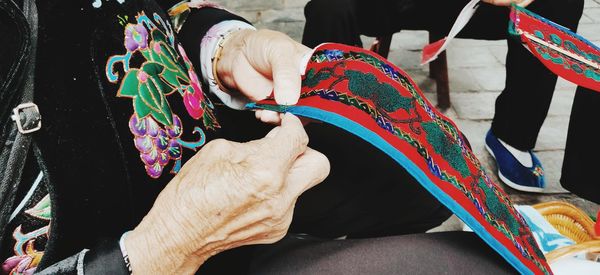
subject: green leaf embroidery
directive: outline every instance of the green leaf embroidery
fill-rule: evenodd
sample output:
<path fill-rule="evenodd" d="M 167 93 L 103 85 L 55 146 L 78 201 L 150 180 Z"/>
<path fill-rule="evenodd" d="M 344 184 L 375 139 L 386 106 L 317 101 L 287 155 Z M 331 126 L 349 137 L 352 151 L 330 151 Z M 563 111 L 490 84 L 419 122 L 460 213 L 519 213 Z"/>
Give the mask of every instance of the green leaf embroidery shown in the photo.
<path fill-rule="evenodd" d="M 156 85 L 157 81 L 155 76 L 150 76 L 147 82 L 140 85 L 139 93 L 139 97 L 143 102 L 146 105 L 150 108 L 150 112 L 153 117 L 164 125 L 172 125 L 172 113 L 168 103 L 165 95 L 161 93 Z"/>
<path fill-rule="evenodd" d="M 50 220 L 51 218 L 51 201 L 49 195 L 47 195 L 41 199 L 35 206 L 30 209 L 29 209 L 24 212 L 34 217 L 46 220 Z"/>
<path fill-rule="evenodd" d="M 162 64 L 163 64 L 167 67 L 172 70 L 177 70 L 184 71 L 188 70 L 181 66 L 180 62 L 177 62 L 177 57 L 176 57 L 174 52 L 172 52 L 172 48 L 167 46 L 164 43 L 160 43 L 161 51 L 159 55 L 160 60 Z"/>
<path fill-rule="evenodd" d="M 135 97 L 133 101 L 135 114 L 136 114 L 138 118 L 142 118 L 147 116 L 149 115 L 151 111 L 150 107 L 149 107 L 145 104 L 141 98 L 137 97 Z"/>
<path fill-rule="evenodd" d="M 167 42 L 167 38 L 166 37 L 162 31 L 158 29 L 154 29 L 152 32 L 152 40 L 155 41 L 161 41 L 166 43 Z"/>
<path fill-rule="evenodd" d="M 182 81 L 187 83 L 187 75 L 182 74 L 179 70 L 174 71 L 169 69 L 165 69 L 162 74 L 162 76 L 166 82 L 170 84 L 172 86 L 177 87 L 181 86 Z"/>
<path fill-rule="evenodd" d="M 132 70 L 128 71 L 123 80 L 119 89 L 118 88 L 117 96 L 120 97 L 133 97 L 137 96 L 138 92 L 138 89 L 139 81 L 137 77 L 139 70 L 137 69 L 130 69 Z"/>
<path fill-rule="evenodd" d="M 149 75 L 152 76 L 156 76 L 160 74 L 161 74 L 164 69 L 164 66 L 159 63 L 155 62 L 146 62 L 142 65 L 141 70 L 145 72 Z"/>
<path fill-rule="evenodd" d="M 172 82 L 165 78 L 165 74 L 169 74 L 173 73 L 166 68 L 162 64 L 154 62 L 147 62 L 142 65 L 142 71 L 146 72 L 150 77 L 147 81 L 152 81 L 158 90 L 160 92 L 165 95 L 169 95 L 176 90 L 175 89 L 181 85 L 179 82 Z"/>

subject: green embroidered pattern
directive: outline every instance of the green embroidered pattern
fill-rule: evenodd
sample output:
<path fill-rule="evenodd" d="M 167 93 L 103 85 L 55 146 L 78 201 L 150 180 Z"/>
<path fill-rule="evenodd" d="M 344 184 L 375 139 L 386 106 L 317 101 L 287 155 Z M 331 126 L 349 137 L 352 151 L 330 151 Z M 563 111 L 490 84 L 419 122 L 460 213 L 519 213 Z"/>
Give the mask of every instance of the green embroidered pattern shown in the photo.
<path fill-rule="evenodd" d="M 357 71 L 348 70 L 344 72 L 349 81 L 349 89 L 355 94 L 372 101 L 379 107 L 389 113 L 395 112 L 399 109 L 402 109 L 409 113 L 414 106 L 414 100 L 411 98 L 402 96 L 390 85 L 386 83 L 379 83 L 373 74 L 367 74 Z"/>
<path fill-rule="evenodd" d="M 333 89 L 334 86 L 344 81 L 348 81 L 348 88 L 356 95 L 362 98 L 372 101 L 377 109 L 379 115 L 383 116 L 388 120 L 395 123 L 407 123 L 413 132 L 420 134 L 420 129 L 415 125 L 422 120 L 418 113 L 415 113 L 414 116 L 401 119 L 392 118 L 388 114 L 403 109 L 406 113 L 410 115 L 411 111 L 414 107 L 414 98 L 405 97 L 397 93 L 393 87 L 386 83 L 380 83 L 373 74 L 352 70 L 346 70 L 343 75 L 339 75 L 334 72 L 337 66 L 343 66 L 343 63 L 339 63 L 331 68 L 324 68 L 315 73 L 314 68 L 309 70 L 303 80 L 303 85 L 310 87 L 314 87 L 319 82 L 326 79 L 335 79 L 329 86 L 329 89 Z"/>
<path fill-rule="evenodd" d="M 120 24 L 124 26 L 124 42 L 125 54 L 112 56 L 107 62 L 106 69 L 106 75 L 108 80 L 113 83 L 119 83 L 117 97 L 132 98 L 134 112 L 129 121 L 129 128 L 134 137 L 134 144 L 140 152 L 140 157 L 150 177 L 157 178 L 161 175 L 164 168 L 171 160 L 175 161 L 171 173 L 177 173 L 181 167 L 182 147 L 195 150 L 204 145 L 206 139 L 203 130 L 199 127 L 194 127 L 193 133 L 199 133 L 198 140 L 191 142 L 182 140 L 183 127 L 181 119 L 173 111 L 168 100 L 172 94 L 179 94 L 189 115 L 195 119 L 201 120 L 206 129 L 212 129 L 220 127 L 213 113 L 213 105 L 203 93 L 200 82 L 194 70 L 191 62 L 180 45 L 175 43 L 175 37 L 169 22 L 162 19 L 158 14 L 154 14 L 152 20 L 142 12 L 136 16 L 136 23 L 128 23 L 128 16 L 118 17 Z M 121 64 L 124 72 L 124 77 L 120 78 L 119 74 L 116 70 L 116 64 Z"/>
<path fill-rule="evenodd" d="M 409 133 L 395 127 L 385 115 L 385 110 L 380 110 L 368 103 L 361 100 L 365 94 L 356 93 L 356 89 L 348 88 L 359 96 L 357 97 L 340 92 L 330 88 L 325 90 L 316 90 L 305 92 L 303 96 L 316 96 L 353 106 L 371 115 L 377 124 L 414 147 L 423 158 L 432 173 L 444 181 L 452 184 L 474 203 L 480 213 L 488 223 L 500 231 L 511 241 L 524 257 L 534 260 L 535 264 L 543 270 L 546 268 L 534 257 L 543 258 L 535 248 L 535 242 L 530 238 L 529 233 L 519 231 L 520 227 L 524 222 L 517 213 L 512 213 L 510 209 L 512 204 L 505 194 L 498 190 L 485 173 L 481 164 L 468 148 L 461 134 L 451 122 L 437 115 L 426 100 L 418 92 L 410 80 L 386 63 L 365 53 L 336 50 L 322 50 L 314 53 L 311 61 L 318 63 L 351 60 L 363 62 L 372 66 L 403 86 L 414 97 L 414 101 L 427 113 L 431 121 L 418 123 L 426 132 L 426 139 L 436 153 L 444 156 L 450 166 L 459 172 L 469 183 L 469 187 L 465 181 L 460 181 L 451 174 L 440 168 L 431 157 L 430 152 L 419 141 Z M 327 79 L 327 77 L 319 77 L 319 72 L 315 71 L 307 74 L 304 83 L 316 87 L 320 78 Z M 533 245 L 536 253 L 533 255 L 521 245 L 522 240 Z M 446 139 L 443 135 L 450 137 L 450 141 L 443 145 L 435 140 Z M 480 173 L 471 174 L 468 163 L 472 164 Z M 483 190 L 483 193 L 472 193 L 472 189 Z M 328 77 L 335 77 L 333 70 Z M 363 98 L 372 100 L 369 96 Z M 327 69 L 322 67 L 321 72 Z M 336 62 L 335 66 L 341 64 Z"/>
<path fill-rule="evenodd" d="M 435 152 L 443 156 L 449 163 L 453 168 L 460 172 L 463 177 L 467 177 L 470 173 L 470 172 L 464 159 L 462 153 L 460 146 L 454 143 L 450 142 L 450 140 L 446 135 L 440 128 L 439 126 L 432 122 L 426 122 L 421 124 L 425 131 L 427 140 L 433 147 Z"/>

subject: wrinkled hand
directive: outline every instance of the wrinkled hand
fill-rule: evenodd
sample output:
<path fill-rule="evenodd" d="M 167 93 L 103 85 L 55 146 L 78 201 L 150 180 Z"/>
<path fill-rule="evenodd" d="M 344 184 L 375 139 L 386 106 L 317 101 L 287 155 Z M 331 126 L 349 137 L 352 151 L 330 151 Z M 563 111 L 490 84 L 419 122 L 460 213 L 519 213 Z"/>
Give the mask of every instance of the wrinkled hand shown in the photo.
<path fill-rule="evenodd" d="M 535 0 L 482 0 L 482 1 L 493 5 L 500 6 L 509 6 L 513 3 L 521 7 L 526 7 L 534 1 Z"/>
<path fill-rule="evenodd" d="M 275 101 L 279 104 L 286 105 L 295 105 L 300 97 L 301 75 L 305 72 L 300 72 L 302 58 L 311 51 L 311 49 L 293 40 L 283 33 L 267 30 L 241 30 L 231 34 L 224 43 L 220 59 L 217 64 L 217 76 L 226 87 L 240 92 L 253 101 L 258 101 L 266 98 L 274 92 Z M 264 122 L 279 123 L 279 117 L 276 113 L 269 111 L 256 111 L 256 117 Z"/>
<path fill-rule="evenodd" d="M 324 155 L 307 147 L 308 138 L 298 118 L 290 114 L 282 115 L 282 124 L 271 131 L 265 138 L 247 143 L 240 143 L 218 140 L 208 143 L 184 165 L 178 175 L 161 192 L 150 211 L 136 228 L 125 237 L 125 245 L 135 274 L 192 274 L 210 257 L 222 251 L 245 245 L 271 243 L 281 239 L 286 233 L 291 221 L 295 202 L 300 194 L 323 180 L 329 172 L 329 162 Z"/>

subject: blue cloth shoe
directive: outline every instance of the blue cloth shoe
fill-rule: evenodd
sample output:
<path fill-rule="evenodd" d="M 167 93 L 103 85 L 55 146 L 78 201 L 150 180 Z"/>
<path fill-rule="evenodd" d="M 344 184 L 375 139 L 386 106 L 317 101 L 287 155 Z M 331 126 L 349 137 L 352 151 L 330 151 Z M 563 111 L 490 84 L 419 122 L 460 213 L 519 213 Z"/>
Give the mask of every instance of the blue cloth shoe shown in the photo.
<path fill-rule="evenodd" d="M 490 129 L 486 135 L 485 144 L 488 151 L 496 161 L 498 171 L 498 175 L 502 182 L 515 189 L 527 192 L 543 192 L 545 185 L 545 180 L 543 168 L 538 158 L 530 150 L 529 152 L 532 158 L 533 167 L 526 167 L 521 164 L 496 137 L 492 133 Z"/>

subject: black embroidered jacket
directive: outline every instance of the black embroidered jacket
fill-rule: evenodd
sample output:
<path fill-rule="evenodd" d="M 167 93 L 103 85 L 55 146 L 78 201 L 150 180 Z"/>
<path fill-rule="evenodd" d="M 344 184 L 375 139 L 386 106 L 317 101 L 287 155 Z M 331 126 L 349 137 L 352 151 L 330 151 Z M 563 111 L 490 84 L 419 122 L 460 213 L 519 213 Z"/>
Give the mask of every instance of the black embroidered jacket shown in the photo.
<path fill-rule="evenodd" d="M 42 164 L 29 155 L 23 178 L 19 186 L 13 214 L 7 227 L 1 229 L 0 261 L 4 262 L 3 273 L 33 271 L 44 273 L 77 273 L 77 265 L 88 273 L 103 271 L 115 274 L 125 271 L 117 240 L 125 232 L 134 228 L 148 211 L 157 195 L 189 157 L 205 143 L 216 137 L 236 138 L 234 132 L 222 131 L 220 127 L 240 120 L 226 115 L 217 117 L 219 105 L 202 92 L 202 84 L 198 79 L 200 41 L 210 27 L 223 20 L 244 20 L 224 10 L 212 8 L 193 10 L 187 18 L 187 23 L 176 33 L 166 11 L 179 1 L 129 0 L 104 0 L 72 1 L 36 0 L 39 22 L 36 58 L 34 102 L 39 106 L 43 128 L 33 134 L 34 144 L 41 151 Z M 0 0 L 0 34 L 4 42 L 0 50 L 0 99 L 3 106 L 9 102 L 6 96 L 15 88 L 6 85 L 19 76 L 12 72 L 23 54 L 22 44 L 29 39 L 22 9 L 22 0 Z M 84 258 L 80 252 L 89 249 Z"/>

